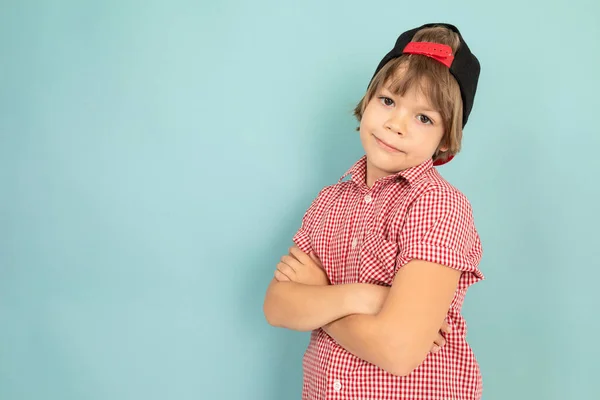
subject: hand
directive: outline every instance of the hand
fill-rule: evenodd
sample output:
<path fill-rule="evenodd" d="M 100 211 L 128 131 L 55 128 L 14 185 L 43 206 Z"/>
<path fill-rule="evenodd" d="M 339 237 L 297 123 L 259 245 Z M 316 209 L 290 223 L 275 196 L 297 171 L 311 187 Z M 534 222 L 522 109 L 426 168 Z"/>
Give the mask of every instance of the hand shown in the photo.
<path fill-rule="evenodd" d="M 441 331 L 439 331 L 430 351 L 431 353 L 435 353 L 439 352 L 446 342 L 445 337 L 441 335 L 444 334 L 449 334 L 451 331 L 451 327 L 448 323 L 446 319 L 445 319 L 440 330 Z"/>
<path fill-rule="evenodd" d="M 274 275 L 278 282 L 286 281 L 290 281 L 303 284 L 312 285 L 329 285 L 330 283 L 326 273 L 318 257 L 313 253 L 307 254 L 302 251 L 296 246 L 291 246 L 289 254 L 282 257 L 280 262 L 277 264 L 277 268 Z"/>

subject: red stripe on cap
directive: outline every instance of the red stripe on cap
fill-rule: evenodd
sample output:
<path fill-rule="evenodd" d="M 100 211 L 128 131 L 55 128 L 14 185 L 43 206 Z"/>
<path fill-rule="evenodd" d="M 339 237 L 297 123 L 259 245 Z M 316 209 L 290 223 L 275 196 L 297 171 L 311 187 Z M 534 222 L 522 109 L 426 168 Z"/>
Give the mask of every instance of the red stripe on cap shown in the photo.
<path fill-rule="evenodd" d="M 425 42 L 411 42 L 406 45 L 402 53 L 410 54 L 414 54 L 423 55 L 431 58 L 436 60 L 449 67 L 451 66 L 454 59 L 454 55 L 452 53 L 452 48 L 447 45 L 437 43 Z"/>

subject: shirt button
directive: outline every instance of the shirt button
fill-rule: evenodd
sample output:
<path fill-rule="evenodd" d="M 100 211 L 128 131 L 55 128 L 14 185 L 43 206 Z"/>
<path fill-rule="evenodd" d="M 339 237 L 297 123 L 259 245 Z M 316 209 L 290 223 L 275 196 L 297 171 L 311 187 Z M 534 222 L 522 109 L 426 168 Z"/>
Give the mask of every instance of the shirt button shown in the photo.
<path fill-rule="evenodd" d="M 339 392 L 341 390 L 342 386 L 341 382 L 339 380 L 335 380 L 334 383 L 333 387 L 336 392 Z"/>
<path fill-rule="evenodd" d="M 365 195 L 364 200 L 366 203 L 370 203 L 372 200 L 372 196 L 370 194 L 366 194 L 368 195 Z"/>
<path fill-rule="evenodd" d="M 358 243 L 358 239 L 356 238 L 355 237 L 352 241 L 352 249 L 355 249 L 357 247 Z"/>

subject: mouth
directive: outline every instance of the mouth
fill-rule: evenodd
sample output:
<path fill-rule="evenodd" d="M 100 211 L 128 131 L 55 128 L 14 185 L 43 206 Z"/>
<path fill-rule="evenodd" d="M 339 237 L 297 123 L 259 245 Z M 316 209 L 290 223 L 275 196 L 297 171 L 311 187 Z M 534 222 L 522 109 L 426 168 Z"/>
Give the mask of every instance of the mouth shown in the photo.
<path fill-rule="evenodd" d="M 379 147 L 383 148 L 382 149 L 391 153 L 398 153 L 401 151 L 400 150 L 386 143 L 378 138 L 377 136 L 373 135 L 374 138 Z"/>

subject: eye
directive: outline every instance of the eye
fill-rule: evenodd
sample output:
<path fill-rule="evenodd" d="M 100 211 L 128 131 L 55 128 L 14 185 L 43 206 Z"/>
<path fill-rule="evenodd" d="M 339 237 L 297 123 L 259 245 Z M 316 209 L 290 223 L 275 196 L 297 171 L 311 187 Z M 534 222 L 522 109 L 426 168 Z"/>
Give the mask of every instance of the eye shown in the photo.
<path fill-rule="evenodd" d="M 379 96 L 381 97 L 378 97 L 381 102 L 386 106 L 390 107 L 394 105 L 394 101 L 391 98 L 383 96 Z"/>
<path fill-rule="evenodd" d="M 433 122 L 430 118 L 425 115 L 421 114 L 420 113 L 417 117 L 417 118 L 421 123 L 426 124 L 433 124 Z"/>

